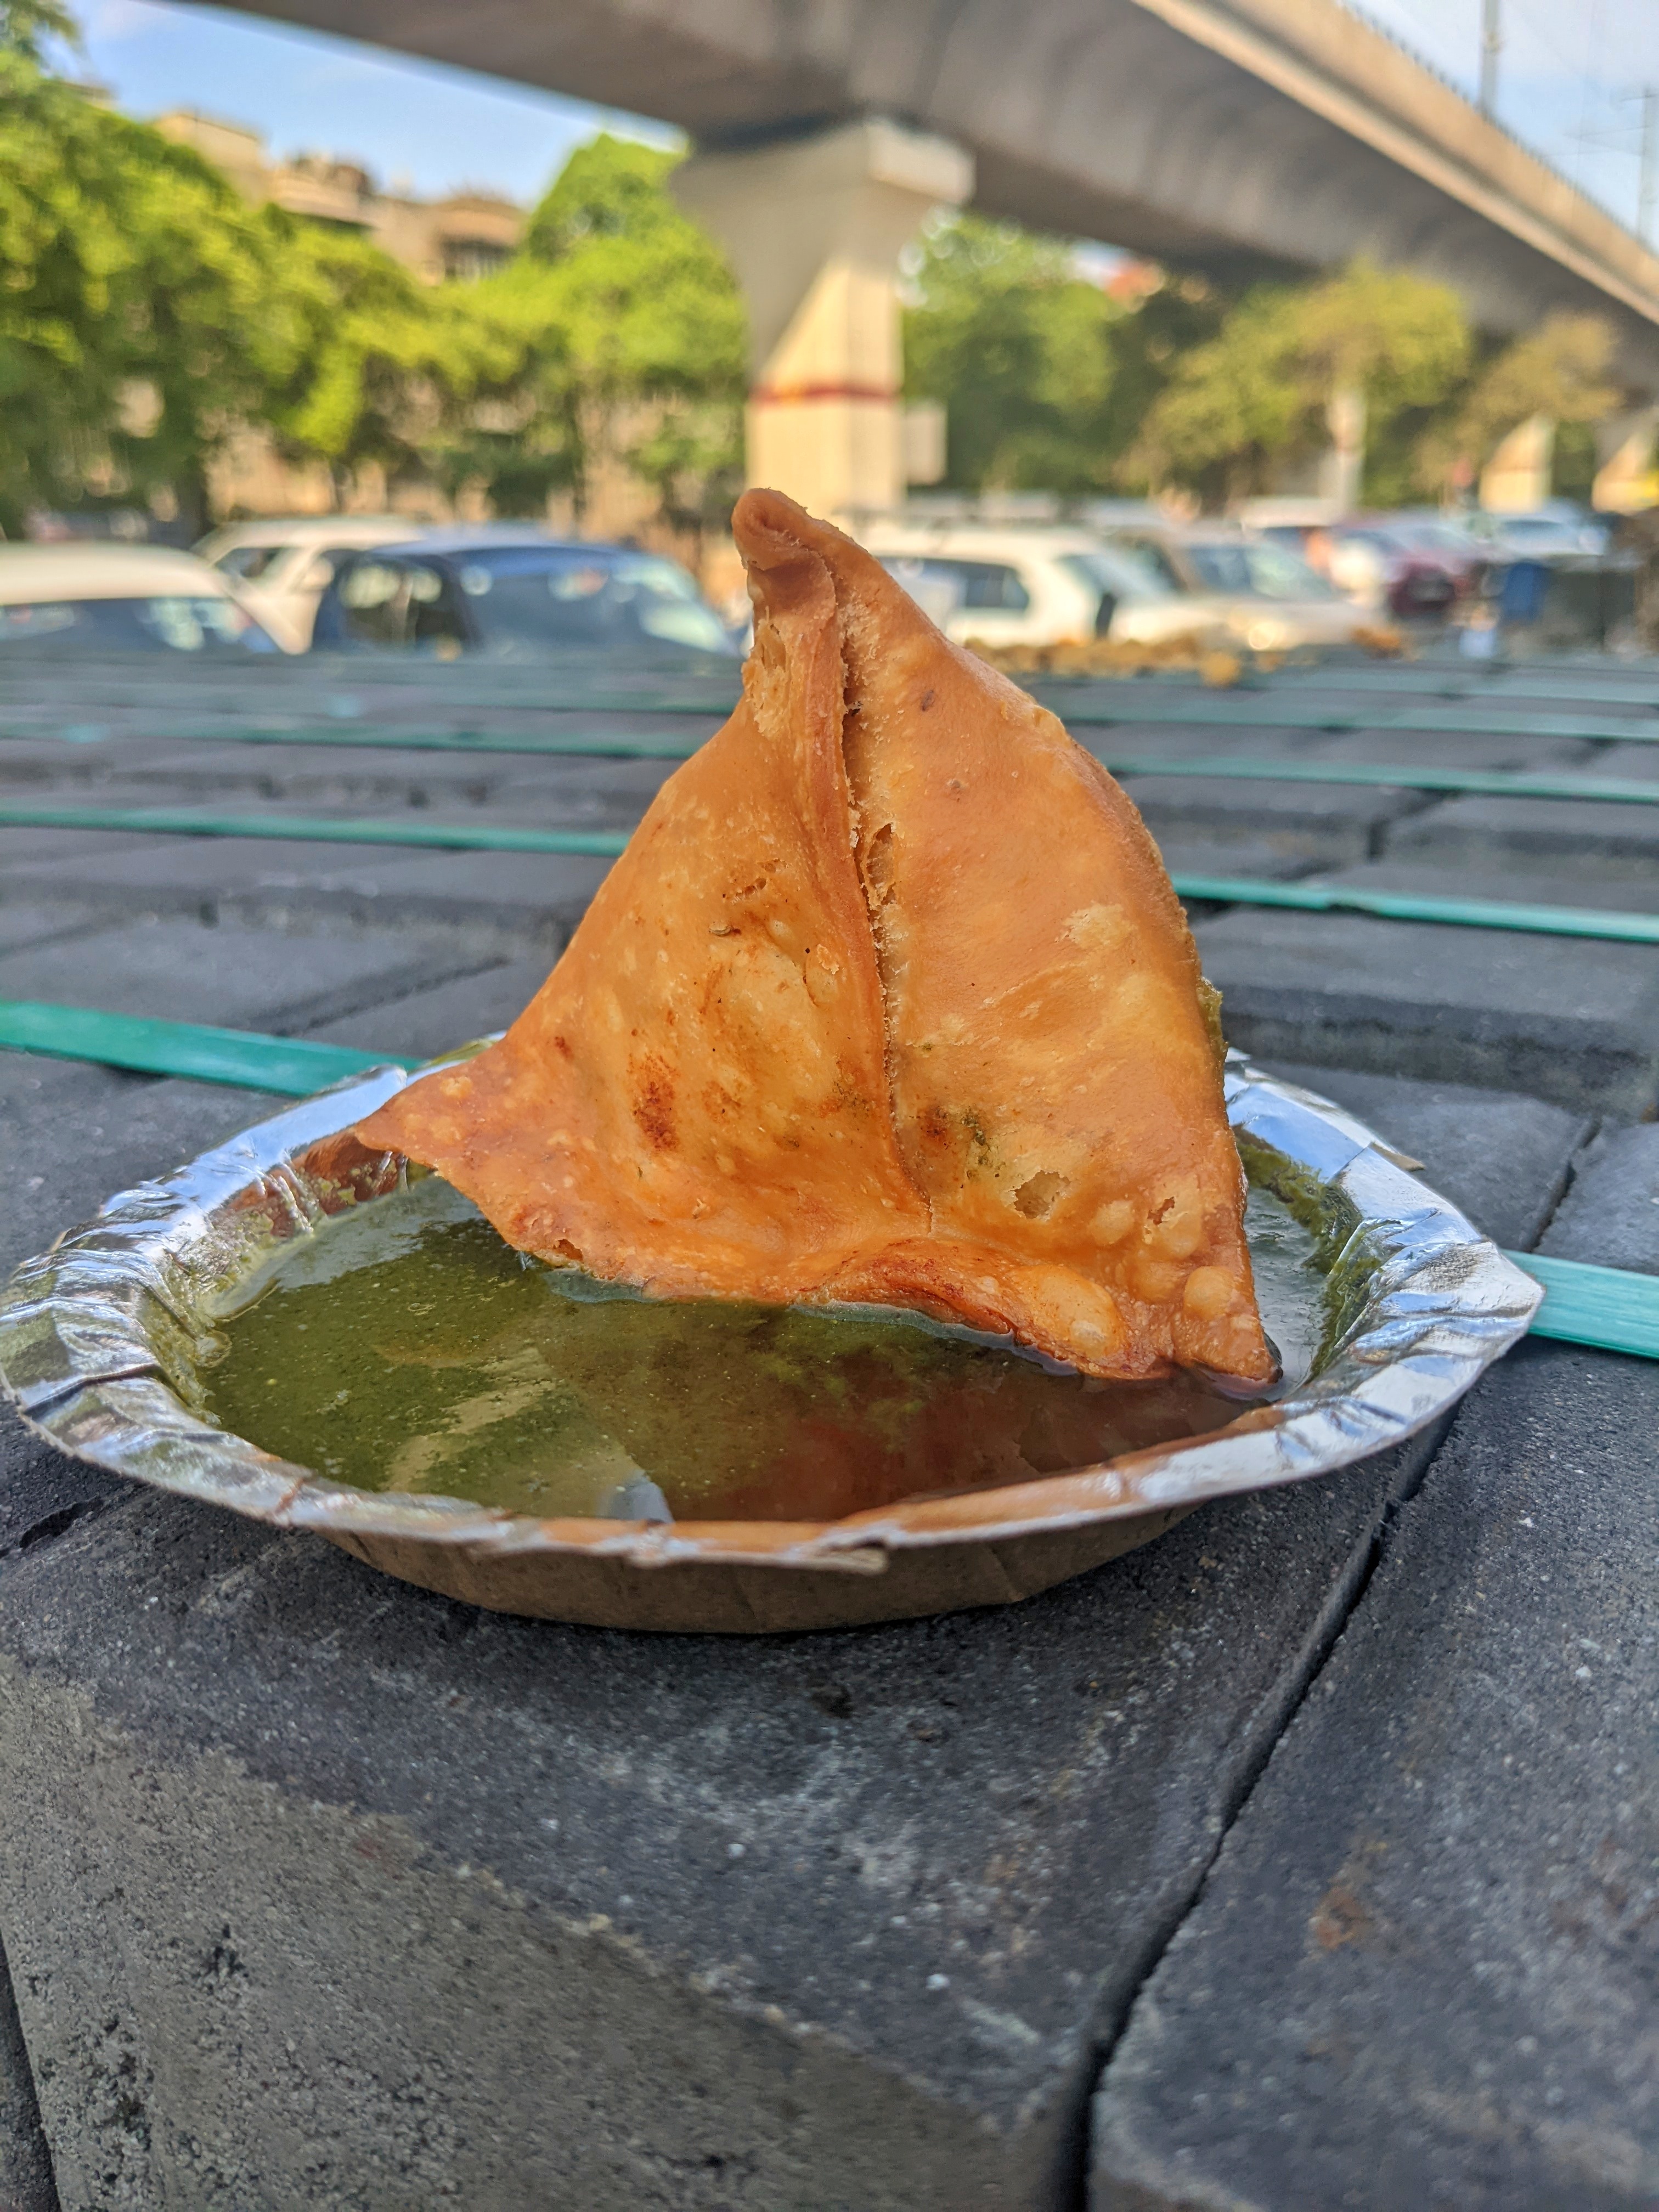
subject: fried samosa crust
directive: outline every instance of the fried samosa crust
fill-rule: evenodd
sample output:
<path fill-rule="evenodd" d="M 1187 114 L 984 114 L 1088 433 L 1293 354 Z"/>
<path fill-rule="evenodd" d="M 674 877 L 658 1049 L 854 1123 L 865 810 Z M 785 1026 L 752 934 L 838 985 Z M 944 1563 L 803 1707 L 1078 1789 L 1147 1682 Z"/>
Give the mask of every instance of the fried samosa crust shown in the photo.
<path fill-rule="evenodd" d="M 1258 1316 L 1243 1228 L 1243 1179 L 1224 1112 L 1211 1012 L 1191 937 L 1156 849 L 1130 801 L 1044 708 L 939 634 L 871 556 L 778 493 L 749 492 L 732 518 L 757 614 L 741 703 L 721 731 L 665 784 L 547 981 L 503 1040 L 472 1060 L 414 1083 L 361 1127 L 361 1138 L 431 1165 L 474 1200 L 514 1246 L 665 1296 L 890 1303 L 995 1329 L 1101 1378 L 1144 1378 L 1188 1365 L 1258 1387 L 1276 1371 Z"/>

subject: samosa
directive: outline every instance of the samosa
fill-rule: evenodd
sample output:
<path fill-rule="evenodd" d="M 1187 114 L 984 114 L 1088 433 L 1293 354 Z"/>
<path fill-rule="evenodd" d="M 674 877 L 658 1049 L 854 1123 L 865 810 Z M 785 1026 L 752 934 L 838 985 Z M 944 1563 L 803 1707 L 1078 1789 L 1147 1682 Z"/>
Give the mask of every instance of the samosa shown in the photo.
<path fill-rule="evenodd" d="M 504 1038 L 471 1061 L 415 1082 L 362 1127 L 362 1139 L 429 1164 L 473 1200 L 514 1247 L 665 1297 L 883 1303 L 995 1330 L 1099 1378 L 1151 1378 L 1181 1364 L 1255 1386 L 1273 1378 L 1243 1231 L 1243 1178 L 1224 1109 L 1215 1004 L 1158 851 L 1128 799 L 1046 710 L 939 631 L 870 555 L 778 493 L 751 490 L 732 517 L 757 614 L 742 701 L 722 730 L 665 784 L 547 981 Z"/>

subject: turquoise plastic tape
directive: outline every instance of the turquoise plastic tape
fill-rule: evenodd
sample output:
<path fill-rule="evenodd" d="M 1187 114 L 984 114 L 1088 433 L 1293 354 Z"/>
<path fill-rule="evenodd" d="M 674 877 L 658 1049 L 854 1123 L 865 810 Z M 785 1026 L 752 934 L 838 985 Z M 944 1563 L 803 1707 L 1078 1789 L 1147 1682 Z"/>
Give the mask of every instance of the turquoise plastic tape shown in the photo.
<path fill-rule="evenodd" d="M 1176 873 L 1170 878 L 1178 896 L 1193 901 L 1282 908 L 1316 912 L 1352 911 L 1382 918 L 1536 933 L 1643 943 L 1659 943 L 1659 915 L 1526 904 L 1516 902 L 1451 899 L 1355 888 Z"/>
<path fill-rule="evenodd" d="M 0 1047 L 166 1076 L 183 1077 L 302 1097 L 393 1062 L 393 1058 L 326 1043 L 130 1016 L 44 1002 L 0 1000 Z"/>
<path fill-rule="evenodd" d="M 1593 1347 L 1659 1359 L 1659 1277 L 1512 1250 L 1505 1255 L 1545 1287 L 1545 1299 L 1531 1326 L 1534 1334 Z"/>
<path fill-rule="evenodd" d="M 371 844 L 456 850 L 513 851 L 615 858 L 625 848 L 629 833 L 550 830 L 482 824 L 453 825 L 427 823 L 412 814 L 410 818 L 363 820 L 306 815 L 224 815 L 194 810 L 157 808 L 0 807 L 0 825 L 224 838 Z"/>

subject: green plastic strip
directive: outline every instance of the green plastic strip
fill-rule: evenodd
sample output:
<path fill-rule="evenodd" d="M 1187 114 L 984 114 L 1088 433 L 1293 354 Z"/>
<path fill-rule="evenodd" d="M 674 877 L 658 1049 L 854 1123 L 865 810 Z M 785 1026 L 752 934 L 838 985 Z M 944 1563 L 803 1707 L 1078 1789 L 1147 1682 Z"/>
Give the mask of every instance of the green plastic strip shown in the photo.
<path fill-rule="evenodd" d="M 1285 908 L 1314 912 L 1354 911 L 1383 918 L 1544 934 L 1659 944 L 1659 915 L 1430 896 L 1312 883 L 1287 883 L 1176 873 L 1170 879 L 1182 898 L 1219 903 Z"/>
<path fill-rule="evenodd" d="M 616 857 L 626 848 L 629 833 L 431 823 L 415 819 L 370 820 L 303 816 L 221 816 L 172 809 L 0 808 L 0 825 L 435 848 Z M 1176 873 L 1170 878 L 1180 896 L 1213 903 L 1265 906 L 1310 911 L 1356 911 L 1385 918 L 1629 942 L 1659 943 L 1659 915 L 1429 896 L 1348 887 Z"/>
<path fill-rule="evenodd" d="M 1545 1286 L 1545 1300 L 1531 1325 L 1533 1334 L 1560 1340 L 1659 1359 L 1659 1276 L 1513 1251 L 1505 1256 Z"/>
<path fill-rule="evenodd" d="M 326 1043 L 123 1015 L 50 1003 L 0 1000 L 0 1047 L 143 1072 L 304 1097 L 390 1063 L 392 1055 L 372 1054 Z"/>
<path fill-rule="evenodd" d="M 149 744 L 270 745 L 489 754 L 684 759 L 705 740 L 670 733 L 614 732 L 523 732 L 462 729 L 410 731 L 380 726 L 320 726 L 191 729 L 113 729 L 108 726 L 74 725 L 53 732 L 0 727 L 0 741 L 30 743 L 104 744 L 121 736 Z"/>
<path fill-rule="evenodd" d="M 449 825 L 410 819 L 355 819 L 303 815 L 218 815 L 195 810 L 158 808 L 0 808 L 0 826 L 172 835 L 211 838 L 240 838 L 396 846 L 455 850 L 484 850 L 617 857 L 625 848 L 629 833 L 488 825 Z"/>
<path fill-rule="evenodd" d="M 1285 761 L 1222 756 L 1178 761 L 1164 760 L 1153 756 L 1120 757 L 1101 754 L 1103 764 L 1116 775 L 1158 775 L 1227 781 L 1265 781 L 1416 789 L 1449 793 L 1659 805 L 1659 781 L 1547 775 L 1530 772 L 1486 772 L 1407 766 L 1396 763 Z"/>
<path fill-rule="evenodd" d="M 1249 696 L 1185 699 L 1165 696 L 1136 702 L 1131 694 L 1123 700 L 1073 704 L 1048 701 L 1059 717 L 1074 727 L 1168 724 L 1200 727 L 1267 727 L 1343 735 L 1355 732 L 1468 735 L 1659 744 L 1659 724 L 1572 716 L 1415 710 L 1403 714 L 1366 713 L 1346 703 L 1339 707 L 1263 694 Z"/>

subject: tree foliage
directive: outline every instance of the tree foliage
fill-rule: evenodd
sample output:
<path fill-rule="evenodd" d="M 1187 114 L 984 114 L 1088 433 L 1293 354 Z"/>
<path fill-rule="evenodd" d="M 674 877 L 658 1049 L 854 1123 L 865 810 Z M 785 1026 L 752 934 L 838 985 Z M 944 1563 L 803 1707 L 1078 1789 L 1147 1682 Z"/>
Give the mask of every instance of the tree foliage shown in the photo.
<path fill-rule="evenodd" d="M 1362 259 L 1333 277 L 1310 286 L 1253 287 L 1227 315 L 1212 338 L 1187 352 L 1147 412 L 1129 459 L 1129 471 L 1148 482 L 1182 483 L 1212 498 L 1236 498 L 1263 489 L 1273 469 L 1319 450 L 1329 439 L 1328 411 L 1335 395 L 1350 390 L 1363 394 L 1370 436 L 1377 440 L 1407 410 L 1432 407 L 1456 389 L 1467 368 L 1472 339 L 1459 302 L 1448 289 L 1404 271 L 1382 271 Z"/>
<path fill-rule="evenodd" d="M 1079 492 L 1105 488 L 1111 464 L 1112 327 L 1119 312 L 1097 287 L 1076 276 L 1064 245 L 971 216 L 952 216 L 930 228 L 914 275 L 904 333 L 907 389 L 911 397 L 943 402 L 947 416 L 947 482 L 973 490 L 1039 489 Z"/>
<path fill-rule="evenodd" d="M 124 485 L 139 497 L 164 489 L 199 514 L 206 466 L 219 442 L 262 407 L 271 378 L 286 369 L 301 328 L 282 290 L 272 291 L 270 227 L 207 162 L 145 126 L 100 109 L 15 52 L 0 52 L 0 520 L 13 530 L 27 507 L 81 497 L 87 484 Z"/>
<path fill-rule="evenodd" d="M 665 520 L 694 530 L 722 517 L 739 480 L 746 356 L 744 307 L 720 252 L 672 200 L 673 155 L 605 135 L 574 153 L 530 218 L 522 247 L 504 269 L 478 283 L 424 285 L 367 239 L 246 203 L 209 161 L 55 80 L 41 58 L 74 27 L 60 0 L 0 0 L 0 526 L 15 532 L 31 508 L 112 500 L 175 503 L 188 522 L 204 522 L 215 457 L 247 426 L 264 429 L 289 459 L 325 465 L 342 498 L 365 471 L 485 493 L 500 513 L 537 514 L 561 490 L 581 514 L 606 474 L 623 470 L 649 486 Z M 1363 263 L 1311 284 L 1260 286 L 1232 299 L 1197 276 L 1166 277 L 1137 304 L 1121 304 L 1079 272 L 1071 247 L 969 215 L 932 225 L 912 270 L 904 330 L 908 391 L 946 405 L 952 486 L 1078 493 L 1177 485 L 1215 501 L 1261 488 L 1283 465 L 1323 447 L 1333 395 L 1358 389 L 1367 402 L 1370 490 L 1389 496 L 1468 480 L 1509 429 L 1540 413 L 1568 426 L 1582 462 L 1590 425 L 1613 405 L 1610 332 L 1593 317 L 1557 317 L 1513 344 L 1478 351 L 1455 298 L 1442 287 Z"/>
<path fill-rule="evenodd" d="M 1595 315 L 1559 313 L 1550 316 L 1538 329 L 1492 352 L 1467 381 L 1443 419 L 1428 428 L 1419 447 L 1418 475 L 1425 488 L 1438 490 L 1449 483 L 1460 489 L 1470 483 L 1504 437 L 1536 416 L 1576 428 L 1594 424 L 1615 410 L 1621 397 L 1607 374 L 1616 342 L 1608 324 Z"/>
<path fill-rule="evenodd" d="M 580 510 L 593 472 L 609 458 L 619 459 L 655 488 L 663 513 L 674 521 L 700 521 L 726 503 L 740 477 L 742 401 L 746 382 L 746 315 L 734 278 L 712 240 L 678 210 L 667 186 L 677 156 L 605 134 L 575 152 L 530 219 L 522 254 L 496 277 L 477 288 L 478 309 L 521 334 L 524 389 L 532 403 L 525 433 L 550 454 L 558 451 Z"/>

